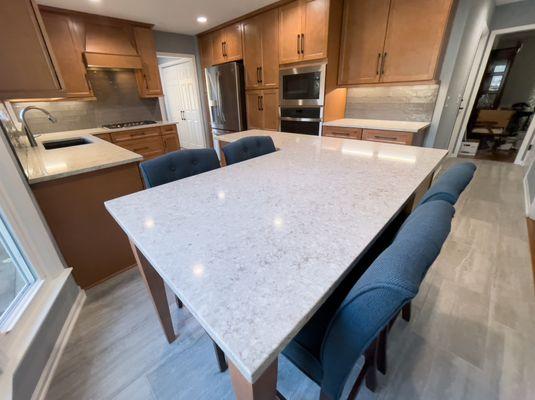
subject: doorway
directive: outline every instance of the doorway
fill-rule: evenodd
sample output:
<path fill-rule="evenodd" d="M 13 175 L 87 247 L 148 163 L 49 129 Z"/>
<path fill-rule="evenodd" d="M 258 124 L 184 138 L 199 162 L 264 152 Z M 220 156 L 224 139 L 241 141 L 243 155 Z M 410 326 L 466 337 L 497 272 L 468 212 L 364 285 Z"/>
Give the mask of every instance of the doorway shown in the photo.
<path fill-rule="evenodd" d="M 158 61 L 162 82 L 164 97 L 160 101 L 162 113 L 166 119 L 177 123 L 180 143 L 180 147 L 190 149 L 203 148 L 207 147 L 199 93 L 199 88 L 194 56 L 172 55 L 165 53 L 158 53 Z"/>
<path fill-rule="evenodd" d="M 461 105 L 449 149 L 455 156 L 523 164 L 530 143 L 533 139 L 535 107 L 535 67 L 535 25 L 525 26 L 505 29 L 492 32 L 481 58 L 476 54 L 470 75 L 476 79 L 469 79 L 465 93 L 466 110 Z"/>

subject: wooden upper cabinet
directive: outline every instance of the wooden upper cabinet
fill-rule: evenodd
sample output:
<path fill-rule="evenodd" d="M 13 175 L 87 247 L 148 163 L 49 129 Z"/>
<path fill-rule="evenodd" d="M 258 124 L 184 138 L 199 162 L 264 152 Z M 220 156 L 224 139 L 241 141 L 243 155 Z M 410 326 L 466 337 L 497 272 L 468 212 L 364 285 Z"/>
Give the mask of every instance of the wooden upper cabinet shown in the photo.
<path fill-rule="evenodd" d="M 383 72 L 381 78 L 381 82 L 397 82 L 430 80 L 434 79 L 441 53 L 444 38 L 453 4 L 453 0 L 391 0 L 389 20 L 384 50 Z"/>
<path fill-rule="evenodd" d="M 145 98 L 163 96 L 163 91 L 159 71 L 156 53 L 156 48 L 153 31 L 149 28 L 137 26 L 133 28 L 135 41 L 138 53 L 141 59 L 142 66 L 142 70 L 136 70 L 136 76 L 140 97 Z"/>
<path fill-rule="evenodd" d="M 87 71 L 82 57 L 84 40 L 83 36 L 84 32 L 83 27 L 78 21 L 71 19 L 68 15 L 46 11 L 41 11 L 41 13 L 50 42 L 58 63 L 61 74 L 64 80 L 67 98 L 89 98 L 94 97 L 94 95 L 87 77 Z"/>
<path fill-rule="evenodd" d="M 237 23 L 232 25 L 211 33 L 212 43 L 212 64 L 218 64 L 243 59 L 242 44 L 242 23 Z"/>
<path fill-rule="evenodd" d="M 283 64 L 308 60 L 322 59 L 327 57 L 328 26 L 329 18 L 329 0 L 298 0 L 279 8 L 279 63 Z"/>
<path fill-rule="evenodd" d="M 311 60 L 327 58 L 327 48 L 329 17 L 329 0 L 302 0 L 302 42 L 301 55 L 303 60 Z"/>
<path fill-rule="evenodd" d="M 65 95 L 63 81 L 60 74 L 59 66 L 55 58 L 37 7 L 33 0 L 0 0 L 0 24 L 2 31 L 2 39 L 0 43 L 0 53 L 2 57 L 0 64 L 0 99 L 22 99 L 48 97 L 61 97 Z"/>
<path fill-rule="evenodd" d="M 338 84 L 352 84 L 375 83 L 379 82 L 380 76 L 380 69 L 387 26 L 390 0 L 346 0 L 344 4 L 342 33 L 341 42 Z"/>
<path fill-rule="evenodd" d="M 338 80 L 340 85 L 351 85 L 375 83 L 394 83 L 428 81 L 435 79 L 454 0 L 345 0 L 340 55 L 339 75 Z"/>
<path fill-rule="evenodd" d="M 295 1 L 279 8 L 279 60 L 280 64 L 283 64 L 301 61 L 301 43 L 300 36 L 302 32 L 301 25 L 302 20 L 301 13 L 301 5 L 299 1 Z"/>
<path fill-rule="evenodd" d="M 206 68 L 212 66 L 212 41 L 211 36 L 212 35 L 209 34 L 198 37 L 201 64 L 201 68 Z"/>
<path fill-rule="evenodd" d="M 274 9 L 243 22 L 243 55 L 245 70 L 245 81 L 247 89 L 278 87 L 279 72 L 278 53 L 278 10 Z"/>

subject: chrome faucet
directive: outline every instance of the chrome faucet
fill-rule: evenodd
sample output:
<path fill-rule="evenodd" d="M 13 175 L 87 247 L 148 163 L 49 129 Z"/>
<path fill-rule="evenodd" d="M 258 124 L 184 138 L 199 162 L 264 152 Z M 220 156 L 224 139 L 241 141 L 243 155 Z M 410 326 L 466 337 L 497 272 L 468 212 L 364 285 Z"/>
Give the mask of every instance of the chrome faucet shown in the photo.
<path fill-rule="evenodd" d="M 44 113 L 47 117 L 50 122 L 55 123 L 57 122 L 57 118 L 55 117 L 46 110 L 42 108 L 34 106 L 29 106 L 20 111 L 20 119 L 22 123 L 25 133 L 32 147 L 37 147 L 37 143 L 33 134 L 26 120 L 25 116 L 28 111 L 33 110 L 38 110 Z"/>

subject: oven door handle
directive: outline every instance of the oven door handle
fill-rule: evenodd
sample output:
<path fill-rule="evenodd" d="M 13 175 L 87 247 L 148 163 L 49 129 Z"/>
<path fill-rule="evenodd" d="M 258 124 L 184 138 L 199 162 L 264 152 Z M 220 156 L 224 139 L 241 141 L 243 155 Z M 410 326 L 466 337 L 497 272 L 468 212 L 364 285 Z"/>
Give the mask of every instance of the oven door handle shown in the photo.
<path fill-rule="evenodd" d="M 307 122 L 320 122 L 322 121 L 321 118 L 305 118 L 287 117 L 280 117 L 280 120 L 287 121 Z"/>

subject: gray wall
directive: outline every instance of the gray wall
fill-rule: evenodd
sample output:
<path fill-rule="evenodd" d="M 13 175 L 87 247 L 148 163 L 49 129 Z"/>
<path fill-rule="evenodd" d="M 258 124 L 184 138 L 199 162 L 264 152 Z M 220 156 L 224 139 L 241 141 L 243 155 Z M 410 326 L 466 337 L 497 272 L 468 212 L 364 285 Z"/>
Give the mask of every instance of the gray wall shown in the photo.
<path fill-rule="evenodd" d="M 80 290 L 70 275 L 60 292 L 42 324 L 33 339 L 31 344 L 23 357 L 14 374 L 13 379 L 13 400 L 23 400 L 30 399 L 33 393 L 55 345 L 57 340 Z"/>
<path fill-rule="evenodd" d="M 520 52 L 516 56 L 508 77 L 500 104 L 500 107 L 510 107 L 513 103 L 524 102 L 529 103 L 532 107 L 535 106 L 535 37 L 531 37 L 523 41 L 523 46 Z"/>
<path fill-rule="evenodd" d="M 347 118 L 419 121 L 430 121 L 432 117 L 433 112 L 438 90 L 438 85 L 413 85 L 409 86 L 385 86 L 368 88 L 364 87 L 348 88 L 345 116 Z"/>
<path fill-rule="evenodd" d="M 149 120 L 161 121 L 161 116 L 158 99 L 143 99 L 139 97 L 137 84 L 133 70 L 125 70 L 116 71 L 108 70 L 89 70 L 88 75 L 96 97 L 97 101 L 72 101 L 25 103 L 14 103 L 14 108 L 17 113 L 25 106 L 32 105 L 43 107 L 57 117 L 58 122 L 54 124 L 50 123 L 44 114 L 34 111 L 28 112 L 27 120 L 31 128 L 37 133 L 46 133 L 91 128 L 99 127 L 103 124 L 126 121 Z"/>
<path fill-rule="evenodd" d="M 424 145 L 439 148 L 447 148 L 451 138 L 453 128 L 456 120 L 461 99 L 463 95 L 472 65 L 473 59 L 485 25 L 490 25 L 493 12 L 495 7 L 494 0 L 476 0 L 472 1 L 462 1 L 458 2 L 456 13 L 445 55 L 440 77 L 441 84 L 433 118 L 429 132 Z"/>
<path fill-rule="evenodd" d="M 507 4 L 496 7 L 491 26 L 492 30 L 500 29 L 524 25 L 535 24 L 535 0 L 524 0 L 524 1 Z"/>

